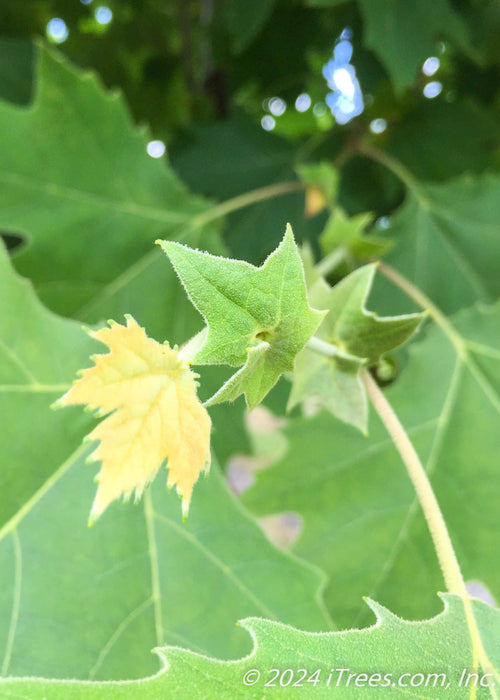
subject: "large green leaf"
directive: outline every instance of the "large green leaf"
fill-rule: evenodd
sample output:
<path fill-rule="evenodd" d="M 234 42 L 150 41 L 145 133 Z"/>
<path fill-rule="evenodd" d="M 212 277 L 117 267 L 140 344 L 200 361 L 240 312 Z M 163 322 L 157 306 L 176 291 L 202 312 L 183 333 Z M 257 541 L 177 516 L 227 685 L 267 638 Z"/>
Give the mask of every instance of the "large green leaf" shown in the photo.
<path fill-rule="evenodd" d="M 413 182 L 406 201 L 394 217 L 387 232 L 396 243 L 387 257 L 387 261 L 415 283 L 446 313 L 452 313 L 479 300 L 486 302 L 496 301 L 500 294 L 500 276 L 498 272 L 498 261 L 500 257 L 500 177 L 492 175 L 473 179 L 466 177 L 442 184 L 423 184 Z M 397 308 L 392 304 L 393 314 Z"/>
<path fill-rule="evenodd" d="M 117 505 L 92 530 L 86 527 L 86 515 L 95 487 L 92 480 L 97 467 L 84 464 L 89 448 L 79 446 L 93 419 L 79 410 L 52 412 L 49 405 L 71 381 L 77 368 L 87 364 L 89 352 L 100 349 L 75 322 L 55 317 L 38 302 L 29 286 L 14 274 L 3 248 L 0 253 L 0 404 L 2 419 L 0 438 L 0 647 L 3 651 L 3 674 L 73 677 L 130 678 L 154 672 L 156 666 L 148 650 L 163 641 L 226 657 L 244 653 L 249 647 L 247 636 L 234 625 L 241 616 L 259 614 L 313 630 L 330 627 L 319 598 L 322 578 L 318 571 L 271 546 L 255 523 L 229 492 L 216 466 L 199 487 L 187 525 L 182 524 L 176 496 L 165 491 L 166 473 L 157 480 L 141 506 Z"/>
<path fill-rule="evenodd" d="M 466 173 L 479 173 L 494 165 L 498 124 L 494 114 L 487 111 L 484 106 L 478 106 L 474 102 L 448 101 L 438 99 L 421 101 L 410 111 L 402 115 L 400 119 L 389 128 L 387 134 L 386 150 L 399 159 L 416 177 L 432 181 L 441 181 Z"/>
<path fill-rule="evenodd" d="M 8 679 L 0 682 L 0 697 L 65 700 L 121 698 L 155 700 L 161 696 L 179 699 L 208 698 L 259 700 L 264 697 L 296 698 L 329 698 L 335 694 L 348 698 L 360 698 L 366 695 L 372 698 L 450 698 L 465 700 L 471 697 L 476 683 L 476 697 L 482 700 L 496 696 L 486 686 L 494 681 L 494 669 L 487 676 L 484 671 L 472 676 L 472 653 L 462 602 L 455 596 L 445 595 L 444 610 L 435 618 L 416 623 L 407 623 L 374 601 L 367 601 L 377 619 L 375 625 L 366 631 L 352 630 L 342 633 L 309 634 L 275 622 L 254 618 L 244 620 L 240 623 L 254 641 L 251 655 L 237 661 L 226 662 L 191 653 L 181 648 L 162 647 L 156 650 L 163 663 L 162 671 L 157 675 L 134 683 L 85 683 L 35 679 Z M 475 600 L 474 609 L 491 662 L 500 668 L 498 637 L 500 633 L 500 616 L 499 611 Z"/>
<path fill-rule="evenodd" d="M 197 241 L 191 225 L 194 216 L 207 210 L 207 203 L 190 195 L 166 163 L 149 157 L 146 151 L 148 136 L 144 129 L 138 130 L 132 123 L 121 96 L 105 92 L 95 77 L 72 68 L 58 55 L 38 48 L 36 92 L 33 104 L 26 108 L 0 102 L 0 228 L 26 236 L 26 246 L 14 257 L 17 269 L 33 281 L 44 302 L 58 312 L 92 321 L 110 313 L 106 301 L 118 295 L 123 307 L 138 291 L 138 278 L 147 267 L 150 296 L 168 286 L 169 273 L 155 264 L 162 257 L 152 244 L 158 236 L 179 236 Z M 137 312 L 129 306 L 121 311 Z"/>
<path fill-rule="evenodd" d="M 55 54 L 39 49 L 37 53 L 37 90 L 34 104 L 26 109 L 0 102 L 0 228 L 27 236 L 26 246 L 14 259 L 16 267 L 32 280 L 43 301 L 58 312 L 92 323 L 130 313 L 158 340 L 181 344 L 201 327 L 198 315 L 188 302 L 175 274 L 153 242 L 157 236 L 176 235 L 198 243 L 213 252 L 222 253 L 223 249 L 216 231 L 191 227 L 193 215 L 207 210 L 207 205 L 189 194 L 166 163 L 149 157 L 146 152 L 147 134 L 133 126 L 122 99 L 104 91 L 95 78 L 71 67 Z M 224 408 L 214 410 L 215 437 L 221 461 L 225 461 L 235 446 L 235 437 L 241 438 L 239 452 L 247 449 L 244 432 L 241 428 L 242 403 L 234 414 L 234 428 L 229 430 Z M 220 386 L 219 373 L 206 369 L 204 376 L 205 385 Z"/>
<path fill-rule="evenodd" d="M 437 40 L 446 36 L 461 46 L 467 45 L 466 29 L 459 16 L 453 11 L 449 0 L 359 0 L 361 9 L 366 25 L 364 39 L 365 44 L 376 53 L 393 79 L 395 90 L 400 91 L 414 83 L 418 70 L 426 58 L 435 54 Z"/>
<path fill-rule="evenodd" d="M 275 0 L 257 0 L 250 4 L 244 0 L 229 0 L 225 7 L 226 18 L 229 30 L 232 34 L 234 47 L 236 52 L 241 52 L 253 39 L 268 19 L 274 7 Z"/>
<path fill-rule="evenodd" d="M 363 620 L 366 612 L 360 603 L 362 595 L 370 595 L 404 616 L 416 619 L 436 611 L 435 591 L 442 590 L 444 585 L 430 536 L 402 462 L 379 419 L 371 416 L 368 439 L 324 413 L 313 418 L 292 420 L 284 431 L 290 443 L 282 460 L 258 474 L 256 485 L 244 494 L 244 502 L 259 515 L 284 512 L 298 512 L 304 524 L 293 551 L 325 569 L 331 580 L 325 598 L 335 621 L 348 627 Z M 500 595 L 500 561 L 490 555 L 497 545 L 500 523 L 497 505 L 500 495 L 498 474 L 500 394 L 500 353 L 498 333 L 500 326 L 500 305 L 463 311 L 455 318 L 456 348 L 437 326 L 427 330 L 425 339 L 410 346 L 408 362 L 402 374 L 386 393 L 420 454 L 439 501 L 466 578 L 482 581 L 498 599 Z"/>

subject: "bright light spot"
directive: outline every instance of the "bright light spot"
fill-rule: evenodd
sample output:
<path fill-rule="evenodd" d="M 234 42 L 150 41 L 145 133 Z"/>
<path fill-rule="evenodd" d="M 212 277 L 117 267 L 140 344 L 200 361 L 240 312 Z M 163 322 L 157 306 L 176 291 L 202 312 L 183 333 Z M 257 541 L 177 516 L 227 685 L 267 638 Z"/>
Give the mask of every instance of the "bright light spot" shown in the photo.
<path fill-rule="evenodd" d="M 105 25 L 110 23 L 113 17 L 113 14 L 110 8 L 105 6 L 97 7 L 94 13 L 94 16 L 97 22 L 102 25 Z"/>
<path fill-rule="evenodd" d="M 442 91 L 443 87 L 441 83 L 437 81 L 433 81 L 425 85 L 423 89 L 423 93 L 426 98 L 432 99 L 438 96 Z"/>
<path fill-rule="evenodd" d="M 90 5 L 92 1 L 93 0 L 80 0 L 81 3 L 85 5 Z"/>
<path fill-rule="evenodd" d="M 275 128 L 276 122 L 274 118 L 272 116 L 266 115 L 261 120 L 261 125 L 264 130 L 269 131 L 273 130 Z"/>
<path fill-rule="evenodd" d="M 326 103 L 338 124 L 346 124 L 354 117 L 362 113 L 364 106 L 363 98 L 354 67 L 350 62 L 353 51 L 351 40 L 352 33 L 346 28 L 342 33 L 340 39 L 336 44 L 333 51 L 333 57 L 323 66 L 323 74 L 331 91 L 325 98 Z"/>
<path fill-rule="evenodd" d="M 387 123 L 385 119 L 381 118 L 377 118 L 372 121 L 369 126 L 370 130 L 375 134 L 379 134 L 383 133 L 386 129 L 387 127 Z"/>
<path fill-rule="evenodd" d="M 440 66 L 440 62 L 439 58 L 435 57 L 430 57 L 425 60 L 422 68 L 422 72 L 427 76 L 432 76 L 438 71 Z"/>
<path fill-rule="evenodd" d="M 338 68 L 334 70 L 332 78 L 335 87 L 348 98 L 352 100 L 354 96 L 355 91 L 355 87 L 351 76 L 349 72 L 346 68 Z"/>
<path fill-rule="evenodd" d="M 390 220 L 388 216 L 383 216 L 376 220 L 375 226 L 380 229 L 385 229 L 389 228 L 390 224 Z"/>
<path fill-rule="evenodd" d="M 310 96 L 306 93 L 301 93 L 297 98 L 295 102 L 295 107 L 298 112 L 305 112 L 310 108 L 311 104 L 311 100 Z"/>
<path fill-rule="evenodd" d="M 269 111 L 276 117 L 282 116 L 286 110 L 286 102 L 282 99 L 278 97 L 274 97 L 269 100 Z"/>
<path fill-rule="evenodd" d="M 324 103 L 320 102 L 319 102 L 315 104 L 313 108 L 313 112 L 316 117 L 321 117 L 325 115 L 327 111 L 327 109 Z"/>
<path fill-rule="evenodd" d="M 159 158 L 163 156 L 165 152 L 166 148 L 164 142 L 160 140 L 155 140 L 148 143 L 147 147 L 147 151 L 148 155 L 154 158 Z"/>
<path fill-rule="evenodd" d="M 61 43 L 65 41 L 68 37 L 69 31 L 65 22 L 60 18 L 53 18 L 47 23 L 46 30 L 47 36 L 56 43 Z"/>

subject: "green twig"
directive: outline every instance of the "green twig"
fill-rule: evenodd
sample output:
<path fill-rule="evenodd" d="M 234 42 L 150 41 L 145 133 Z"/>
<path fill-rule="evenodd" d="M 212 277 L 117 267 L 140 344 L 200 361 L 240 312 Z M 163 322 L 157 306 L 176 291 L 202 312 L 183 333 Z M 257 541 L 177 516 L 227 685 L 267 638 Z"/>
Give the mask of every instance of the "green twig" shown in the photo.
<path fill-rule="evenodd" d="M 191 220 L 190 225 L 193 227 L 200 227 L 215 220 L 233 212 L 256 203 L 279 196 L 305 189 L 305 185 L 299 181 L 290 181 L 277 183 L 250 191 L 227 200 L 196 216 Z"/>

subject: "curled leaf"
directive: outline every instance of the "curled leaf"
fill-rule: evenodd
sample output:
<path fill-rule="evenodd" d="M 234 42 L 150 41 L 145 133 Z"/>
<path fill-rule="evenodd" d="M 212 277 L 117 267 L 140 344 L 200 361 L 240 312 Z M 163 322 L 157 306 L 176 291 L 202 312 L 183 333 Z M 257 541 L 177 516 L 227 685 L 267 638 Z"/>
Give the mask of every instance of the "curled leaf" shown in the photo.
<path fill-rule="evenodd" d="M 211 421 L 196 392 L 196 375 L 174 349 L 150 339 L 132 317 L 128 317 L 126 326 L 112 322 L 109 328 L 89 332 L 91 336 L 109 347 L 110 353 L 94 356 L 94 367 L 85 369 L 72 387 L 56 404 L 63 406 L 84 404 L 106 416 L 87 438 L 101 441 L 91 457 L 103 463 L 97 478 L 98 488 L 90 515 L 90 523 L 94 522 L 104 511 L 111 502 L 123 495 L 127 500 L 135 490 L 136 498 L 140 498 L 145 487 L 156 475 L 164 460 L 168 460 L 168 486 L 175 485 L 183 500 L 182 506 L 184 517 L 188 512 L 192 491 L 201 471 L 209 467 Z"/>

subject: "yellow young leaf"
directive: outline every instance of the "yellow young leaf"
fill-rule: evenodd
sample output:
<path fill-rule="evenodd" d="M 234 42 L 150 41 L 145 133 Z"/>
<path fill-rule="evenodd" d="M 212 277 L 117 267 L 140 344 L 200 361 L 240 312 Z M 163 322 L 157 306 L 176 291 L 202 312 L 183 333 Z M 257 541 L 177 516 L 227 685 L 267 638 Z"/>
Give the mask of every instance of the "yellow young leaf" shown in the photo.
<path fill-rule="evenodd" d="M 311 186 L 306 189 L 305 204 L 305 216 L 309 218 L 314 216 L 321 212 L 326 206 L 328 202 L 322 190 L 316 186 Z"/>
<path fill-rule="evenodd" d="M 95 365 L 81 373 L 81 377 L 57 403 L 63 406 L 85 404 L 107 416 L 87 437 L 101 442 L 91 456 L 103 463 L 97 478 L 98 488 L 90 515 L 90 523 L 94 522 L 112 501 L 123 495 L 128 499 L 135 490 L 136 498 L 140 497 L 145 487 L 156 475 L 164 460 L 168 459 L 168 486 L 176 485 L 182 500 L 183 515 L 187 515 L 193 487 L 203 469 L 208 470 L 210 457 L 210 434 L 211 422 L 207 412 L 198 399 L 196 391 L 196 376 L 175 349 L 150 339 L 133 318 L 128 317 L 126 326 L 114 323 L 108 328 L 90 332 L 90 336 L 108 345 L 110 353 L 93 357 Z"/>

